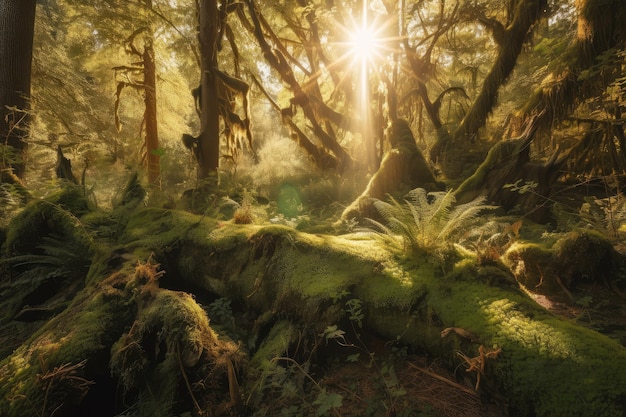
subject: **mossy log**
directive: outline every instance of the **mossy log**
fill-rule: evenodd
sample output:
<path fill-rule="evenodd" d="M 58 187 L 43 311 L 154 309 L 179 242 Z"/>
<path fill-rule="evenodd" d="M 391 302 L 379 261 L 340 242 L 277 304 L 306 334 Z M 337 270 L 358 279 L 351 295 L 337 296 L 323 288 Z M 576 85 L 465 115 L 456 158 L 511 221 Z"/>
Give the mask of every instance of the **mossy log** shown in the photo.
<path fill-rule="evenodd" d="M 371 238 L 359 235 L 337 237 L 309 235 L 278 227 L 254 227 L 238 228 L 226 227 L 212 231 L 204 246 L 191 241 L 182 244 L 175 257 L 178 274 L 194 287 L 239 300 L 248 309 L 260 313 L 270 310 L 274 317 L 288 318 L 299 327 L 315 327 L 314 332 L 322 333 L 327 326 L 343 321 L 343 306 L 346 298 L 360 300 L 365 310 L 364 327 L 389 340 L 398 340 L 453 362 L 460 345 L 458 340 L 440 337 L 442 329 L 452 327 L 466 330 L 477 336 L 480 344 L 491 349 L 503 350 L 484 379 L 505 393 L 515 415 L 559 416 L 622 415 L 626 389 L 626 349 L 612 339 L 547 313 L 513 286 L 496 287 L 488 283 L 505 274 L 495 268 L 477 268 L 468 260 L 458 262 L 448 273 L 442 273 L 431 259 L 408 262 Z M 464 346 L 468 355 L 474 355 L 478 346 Z"/>
<path fill-rule="evenodd" d="M 4 416 L 45 415 L 65 416 L 84 409 L 92 392 L 126 404 L 131 415 L 173 415 L 211 410 L 212 415 L 222 415 L 226 407 L 237 407 L 239 385 L 251 402 L 265 368 L 275 364 L 275 358 L 298 354 L 310 357 L 329 325 L 347 329 L 357 319 L 365 332 L 433 354 L 452 367 L 464 364 L 463 356 L 479 367 L 465 374 L 475 386 L 480 371 L 480 391 L 504 394 L 513 416 L 622 416 L 626 399 L 626 349 L 614 340 L 544 311 L 508 280 L 508 272 L 500 266 L 478 267 L 473 259 L 456 258 L 455 262 L 444 265 L 434 257 L 409 258 L 368 233 L 334 236 L 305 234 L 283 226 L 234 225 L 171 210 L 139 207 L 131 216 L 119 240 L 128 261 L 118 262 L 114 272 L 91 273 L 89 281 L 67 309 L 44 324 L 29 340 L 0 362 L 0 414 Z M 215 333 L 198 303 L 223 297 L 233 300 L 234 309 L 249 320 L 239 349 Z M 161 265 L 161 271 L 141 272 L 135 261 L 149 259 L 152 255 Z M 364 314 L 356 319 L 346 312 L 346 303 L 357 299 Z M 249 355 L 249 365 L 234 379 L 238 355 Z M 109 268 L 92 265 L 92 271 L 105 271 L 116 263 L 108 260 Z M 199 384 L 215 396 L 198 394 Z M 52 384 L 50 375 L 65 376 Z M 115 386 L 124 387 L 122 397 Z"/>

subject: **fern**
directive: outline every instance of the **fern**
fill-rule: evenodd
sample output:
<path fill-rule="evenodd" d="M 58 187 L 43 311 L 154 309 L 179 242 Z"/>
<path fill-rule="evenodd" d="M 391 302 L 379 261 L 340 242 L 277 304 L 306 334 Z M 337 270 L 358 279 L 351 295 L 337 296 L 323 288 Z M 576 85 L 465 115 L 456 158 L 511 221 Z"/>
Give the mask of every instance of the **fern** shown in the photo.
<path fill-rule="evenodd" d="M 465 204 L 455 206 L 456 201 L 452 192 L 428 192 L 420 187 L 409 192 L 402 204 L 390 196 L 390 203 L 378 200 L 373 203 L 384 221 L 384 225 L 369 218 L 370 223 L 385 234 L 389 235 L 393 234 L 402 236 L 406 246 L 416 251 L 428 251 L 437 249 L 448 244 L 466 229 L 468 225 L 475 221 L 482 211 L 494 207 L 484 205 L 484 198 L 479 198 Z"/>
<path fill-rule="evenodd" d="M 622 237 L 626 223 L 626 198 L 621 194 L 616 194 L 618 195 L 601 200 L 594 197 L 586 197 L 585 201 L 580 210 L 580 218 L 584 226 L 591 228 L 600 232 L 613 239 L 618 239 Z"/>
<path fill-rule="evenodd" d="M 0 283 L 0 294 L 9 301 L 0 308 L 0 317 L 12 316 L 20 308 L 23 301 L 30 295 L 35 293 L 41 288 L 45 288 L 51 292 L 41 296 L 47 298 L 52 297 L 56 291 L 64 288 L 62 284 L 72 280 L 77 280 L 85 277 L 90 266 L 90 248 L 78 240 L 63 239 L 59 236 L 47 236 L 42 238 L 42 244 L 36 247 L 38 253 L 33 253 L 14 256 L 3 260 L 16 275 L 10 279 Z"/>

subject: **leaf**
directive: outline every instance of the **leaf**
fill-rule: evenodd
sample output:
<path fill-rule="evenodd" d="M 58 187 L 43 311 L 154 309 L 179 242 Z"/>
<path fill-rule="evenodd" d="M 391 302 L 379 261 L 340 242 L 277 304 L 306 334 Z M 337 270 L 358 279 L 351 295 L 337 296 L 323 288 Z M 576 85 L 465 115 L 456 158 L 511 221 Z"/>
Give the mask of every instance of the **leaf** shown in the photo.
<path fill-rule="evenodd" d="M 343 396 L 337 393 L 328 393 L 324 390 L 322 390 L 313 404 L 315 405 L 319 405 L 317 412 L 317 416 L 322 416 L 326 414 L 330 409 L 342 406 Z"/>
<path fill-rule="evenodd" d="M 350 355 L 346 358 L 346 362 L 354 363 L 358 362 L 360 355 L 360 353 L 356 353 L 352 355 Z"/>
<path fill-rule="evenodd" d="M 345 333 L 343 330 L 339 329 L 337 325 L 330 325 L 332 326 L 328 326 L 320 336 L 322 336 L 327 340 L 339 338 L 343 338 L 343 337 Z"/>

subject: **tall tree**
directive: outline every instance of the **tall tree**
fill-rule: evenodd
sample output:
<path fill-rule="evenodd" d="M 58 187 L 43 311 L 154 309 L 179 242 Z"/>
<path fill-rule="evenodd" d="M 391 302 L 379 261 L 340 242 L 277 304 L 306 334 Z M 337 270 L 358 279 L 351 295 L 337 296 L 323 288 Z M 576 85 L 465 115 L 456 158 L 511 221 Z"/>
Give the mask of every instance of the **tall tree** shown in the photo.
<path fill-rule="evenodd" d="M 2 141 L 0 168 L 5 169 L 10 168 L 21 179 L 24 175 L 25 168 L 23 156 L 26 150 L 26 144 L 24 140 L 27 134 L 29 102 L 31 83 L 32 54 L 36 0 L 2 0 L 0 4 L 0 137 Z M 13 150 L 16 155 L 10 157 Z"/>
<path fill-rule="evenodd" d="M 142 92 L 144 100 L 145 110 L 141 129 L 145 134 L 144 144 L 146 156 L 142 159 L 147 167 L 148 179 L 149 184 L 157 184 L 160 178 L 160 156 L 157 120 L 157 111 L 155 54 L 152 36 L 148 29 L 142 27 L 134 32 L 127 41 L 127 50 L 130 55 L 141 60 L 130 66 L 115 67 L 115 71 L 124 73 L 125 81 L 118 81 L 117 87 L 116 114 L 117 125 L 121 126 L 117 112 L 119 105 L 120 94 L 123 88 L 129 86 Z M 142 49 L 135 44 L 135 39 L 140 33 L 144 33 Z M 131 81 L 135 72 L 140 72 L 142 76 L 141 80 Z M 152 4 L 145 4 L 150 8 Z"/>
<path fill-rule="evenodd" d="M 201 132 L 198 138 L 198 162 L 199 166 L 198 175 L 201 179 L 208 178 L 211 174 L 216 174 L 219 166 L 219 136 L 220 130 L 218 84 L 218 46 L 220 33 L 220 15 L 216 0 L 200 0 L 198 5 L 199 29 L 199 39 L 201 59 L 201 88 L 200 92 L 201 114 Z"/>
<path fill-rule="evenodd" d="M 442 170 L 450 177 L 458 177 L 461 173 L 458 167 L 458 159 L 460 155 L 466 153 L 469 144 L 478 134 L 479 129 L 485 125 L 487 118 L 492 112 L 497 102 L 499 90 L 508 80 L 516 65 L 523 48 L 529 38 L 536 23 L 544 14 L 547 7 L 547 0 L 519 0 L 511 2 L 504 22 L 492 17 L 488 13 L 489 2 L 480 6 L 472 5 L 463 10 L 465 16 L 483 26 L 490 32 L 498 50 L 497 54 L 488 73 L 483 81 L 481 89 L 458 127 L 450 134 L 440 134 L 430 153 L 433 160 L 439 160 Z"/>

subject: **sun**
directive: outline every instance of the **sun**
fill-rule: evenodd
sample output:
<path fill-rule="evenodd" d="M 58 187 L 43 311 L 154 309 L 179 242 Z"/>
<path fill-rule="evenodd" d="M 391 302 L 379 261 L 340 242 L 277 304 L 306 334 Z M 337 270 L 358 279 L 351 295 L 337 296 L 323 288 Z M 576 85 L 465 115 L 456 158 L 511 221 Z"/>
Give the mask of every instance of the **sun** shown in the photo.
<path fill-rule="evenodd" d="M 360 22 L 354 21 L 345 31 L 347 51 L 346 52 L 351 59 L 353 63 L 358 62 L 362 64 L 370 64 L 383 58 L 386 39 L 384 33 L 387 25 L 382 23 L 377 19 L 370 20 L 366 8 L 364 8 Z"/>
<path fill-rule="evenodd" d="M 349 33 L 349 39 L 347 43 L 349 50 L 349 54 L 355 59 L 359 61 L 372 61 L 380 52 L 382 44 L 382 40 L 379 36 L 377 28 L 368 25 L 364 22 L 357 26 Z"/>

